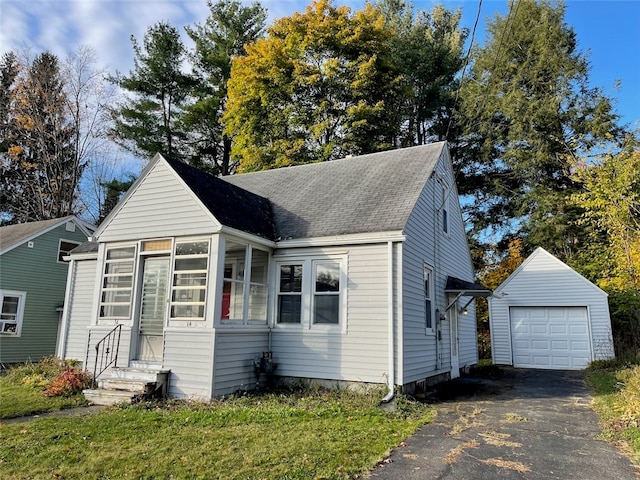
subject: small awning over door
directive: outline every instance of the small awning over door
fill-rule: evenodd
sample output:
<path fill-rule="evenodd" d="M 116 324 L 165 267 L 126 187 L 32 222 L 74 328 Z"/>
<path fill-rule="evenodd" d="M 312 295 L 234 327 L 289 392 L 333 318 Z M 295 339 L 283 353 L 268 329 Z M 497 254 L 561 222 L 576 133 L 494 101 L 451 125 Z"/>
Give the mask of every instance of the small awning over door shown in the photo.
<path fill-rule="evenodd" d="M 447 294 L 456 295 L 454 300 L 447 306 L 447 311 L 462 297 L 472 297 L 468 303 L 470 303 L 474 297 L 487 297 L 491 296 L 493 292 L 489 289 L 480 284 L 474 283 L 459 279 L 455 277 L 448 276 L 445 288 L 445 293 Z"/>

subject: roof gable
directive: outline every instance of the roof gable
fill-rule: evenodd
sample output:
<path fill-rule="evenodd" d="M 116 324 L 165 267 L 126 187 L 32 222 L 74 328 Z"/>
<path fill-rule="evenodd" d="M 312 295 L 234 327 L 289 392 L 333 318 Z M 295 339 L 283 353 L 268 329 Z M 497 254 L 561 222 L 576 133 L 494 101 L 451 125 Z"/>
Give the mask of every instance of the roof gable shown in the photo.
<path fill-rule="evenodd" d="M 165 160 L 180 177 L 202 203 L 222 225 L 272 240 L 274 235 L 271 207 L 268 200 L 255 194 L 230 184 L 216 177 L 175 159 L 164 157 Z"/>
<path fill-rule="evenodd" d="M 224 181 L 268 199 L 272 206 L 277 240 L 377 232 L 402 231 L 423 189 L 446 146 L 445 142 L 375 153 L 351 158 L 224 177 Z"/>
<path fill-rule="evenodd" d="M 544 264 L 552 264 L 561 271 L 580 282 L 581 284 L 602 294 L 608 297 L 608 294 L 553 255 L 541 247 L 538 247 L 494 292 L 497 297 L 510 283 L 515 282 L 522 272 L 533 269 Z"/>
<path fill-rule="evenodd" d="M 4 226 L 0 228 L 0 255 L 4 254 L 24 243 L 40 236 L 70 221 L 74 223 L 87 237 L 91 234 L 93 228 L 73 215 L 64 217 L 53 219 Z"/>

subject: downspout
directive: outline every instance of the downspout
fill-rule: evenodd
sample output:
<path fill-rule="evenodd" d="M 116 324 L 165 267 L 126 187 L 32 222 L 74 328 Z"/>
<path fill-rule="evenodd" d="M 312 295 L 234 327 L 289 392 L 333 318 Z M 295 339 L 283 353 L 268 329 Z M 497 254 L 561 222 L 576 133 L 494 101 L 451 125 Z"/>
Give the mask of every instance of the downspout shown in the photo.
<path fill-rule="evenodd" d="M 394 398 L 395 380 L 395 360 L 394 337 L 394 310 L 393 295 L 394 291 L 393 286 L 393 269 L 394 265 L 393 258 L 393 241 L 387 242 L 388 258 L 388 327 L 388 341 L 389 363 L 388 388 L 388 393 L 381 401 L 381 403 L 388 403 Z"/>

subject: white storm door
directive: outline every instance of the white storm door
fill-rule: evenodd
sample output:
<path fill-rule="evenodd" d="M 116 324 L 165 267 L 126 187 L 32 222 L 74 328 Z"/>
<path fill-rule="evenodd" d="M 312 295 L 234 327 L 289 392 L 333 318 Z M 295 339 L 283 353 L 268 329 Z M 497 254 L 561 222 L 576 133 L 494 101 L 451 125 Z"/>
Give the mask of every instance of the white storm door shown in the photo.
<path fill-rule="evenodd" d="M 148 257 L 144 259 L 142 290 L 140 302 L 140 312 L 138 344 L 138 352 L 137 359 L 152 362 L 162 362 L 163 334 L 167 309 L 170 257 Z"/>

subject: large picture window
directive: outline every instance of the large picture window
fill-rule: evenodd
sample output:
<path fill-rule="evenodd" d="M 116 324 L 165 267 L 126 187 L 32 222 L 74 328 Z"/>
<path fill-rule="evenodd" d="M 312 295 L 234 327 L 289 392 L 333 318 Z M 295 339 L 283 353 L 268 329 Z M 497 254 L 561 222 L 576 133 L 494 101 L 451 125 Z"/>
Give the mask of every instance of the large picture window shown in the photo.
<path fill-rule="evenodd" d="M 117 319 L 130 319 L 132 293 L 134 273 L 135 253 L 135 246 L 127 246 L 125 247 L 117 247 L 107 248 L 104 273 L 101 292 L 100 311 L 100 318 Z"/>
<path fill-rule="evenodd" d="M 188 241 L 186 242 L 176 242 L 170 309 L 170 318 L 174 320 L 204 320 L 207 282 L 207 278 L 209 251 L 209 241 Z"/>
<path fill-rule="evenodd" d="M 20 336 L 22 322 L 26 297 L 26 292 L 2 290 L 0 290 L 0 334 L 5 335 Z"/>

